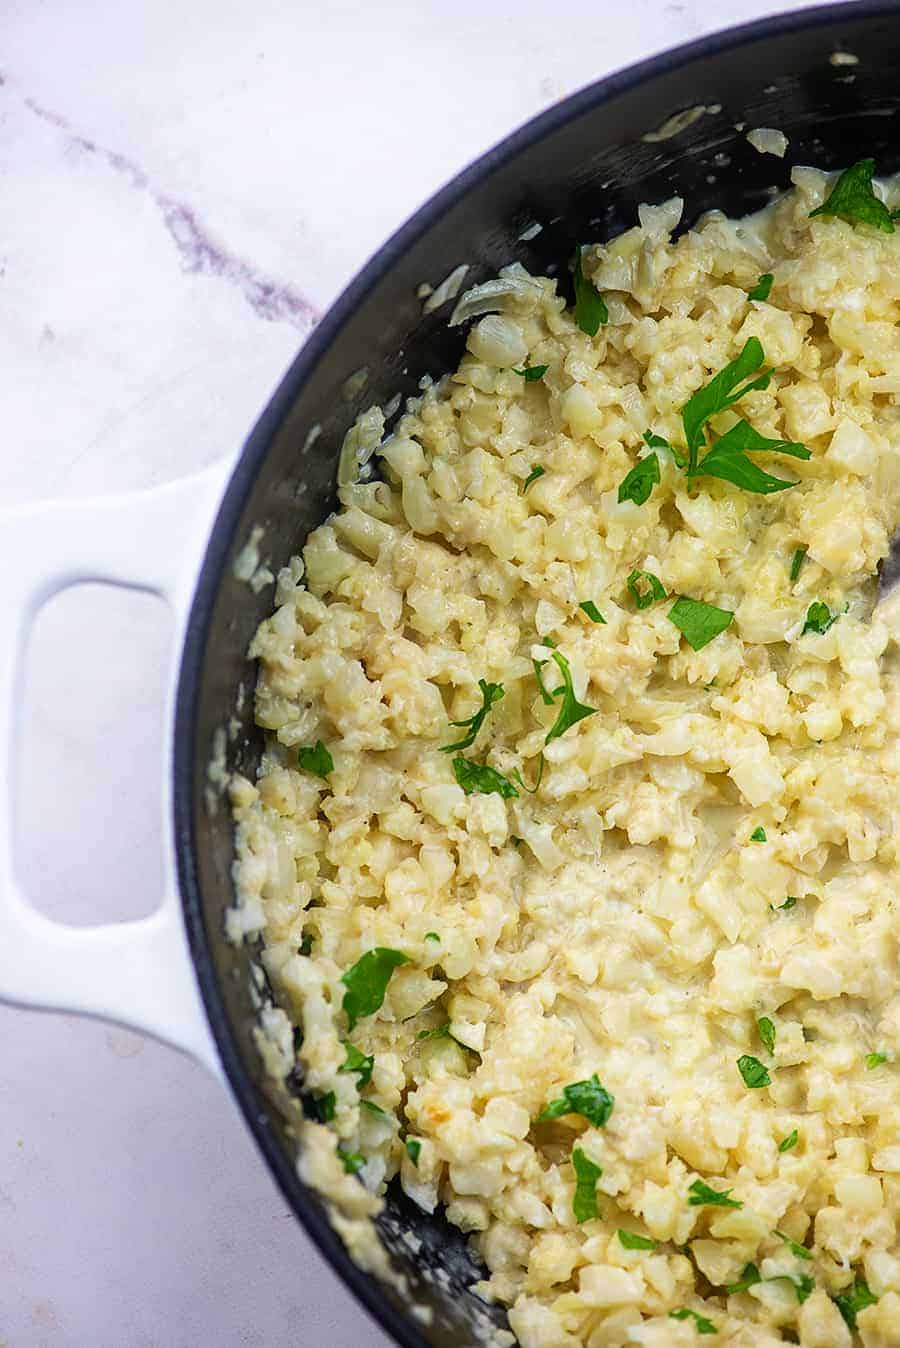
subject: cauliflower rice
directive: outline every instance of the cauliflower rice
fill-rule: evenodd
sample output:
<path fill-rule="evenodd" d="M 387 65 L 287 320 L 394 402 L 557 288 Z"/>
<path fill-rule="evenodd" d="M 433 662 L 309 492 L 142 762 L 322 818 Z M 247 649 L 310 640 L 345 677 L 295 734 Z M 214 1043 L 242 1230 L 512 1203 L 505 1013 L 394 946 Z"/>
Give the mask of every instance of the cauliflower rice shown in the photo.
<path fill-rule="evenodd" d="M 238 847 L 232 937 L 262 934 L 264 966 L 282 1008 L 266 1011 L 259 1043 L 275 1076 L 301 1073 L 309 1112 L 300 1167 L 344 1202 L 339 1224 L 363 1258 L 359 1224 L 393 1176 L 425 1211 L 442 1204 L 486 1266 L 478 1295 L 504 1304 L 521 1348 L 718 1343 L 723 1345 L 900 1346 L 900 1001 L 897 967 L 897 604 L 877 603 L 876 572 L 897 521 L 900 444 L 900 234 L 811 213 L 833 184 L 824 173 L 799 169 L 790 195 L 742 223 L 714 213 L 672 243 L 682 203 L 640 208 L 640 226 L 581 255 L 584 280 L 605 298 L 608 320 L 589 336 L 552 281 L 514 266 L 461 300 L 456 317 L 479 312 L 458 371 L 411 402 L 388 439 L 375 408 L 349 434 L 344 467 L 376 452 L 382 480 L 344 480 L 338 509 L 277 578 L 276 610 L 255 635 L 257 723 L 269 733 L 258 781 L 232 780 Z M 793 444 L 752 461 L 793 486 L 763 494 L 712 476 L 687 477 L 682 409 L 754 339 L 774 375 L 710 419 L 703 451 L 744 419 L 757 434 Z M 647 498 L 619 500 L 622 479 L 655 453 Z"/>

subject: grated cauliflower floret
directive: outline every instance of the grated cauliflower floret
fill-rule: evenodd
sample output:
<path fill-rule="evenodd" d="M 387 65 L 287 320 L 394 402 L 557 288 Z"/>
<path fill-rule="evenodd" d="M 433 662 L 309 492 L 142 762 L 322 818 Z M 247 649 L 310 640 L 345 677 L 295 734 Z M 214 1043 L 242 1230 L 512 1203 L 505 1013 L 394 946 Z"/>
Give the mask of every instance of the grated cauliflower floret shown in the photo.
<path fill-rule="evenodd" d="M 898 606 L 875 602 L 874 575 L 897 524 L 900 466 L 900 235 L 815 216 L 834 181 L 816 170 L 794 169 L 794 191 L 745 222 L 712 212 L 673 241 L 683 202 L 641 206 L 636 227 L 582 253 L 583 276 L 606 295 L 609 321 L 587 335 L 551 279 L 530 277 L 518 263 L 460 297 L 452 321 L 475 317 L 458 370 L 409 402 L 386 440 L 381 409 L 369 408 L 345 439 L 338 509 L 278 573 L 275 611 L 255 633 L 256 717 L 267 738 L 258 780 L 231 779 L 237 845 L 229 939 L 260 936 L 269 988 L 255 1037 L 269 1075 L 302 1086 L 329 1126 L 300 1121 L 300 1171 L 335 1199 L 334 1220 L 356 1258 L 383 1272 L 384 1253 L 368 1223 L 389 1180 L 466 1233 L 486 1272 L 474 1291 L 505 1306 L 520 1348 L 669 1348 L 696 1343 L 701 1315 L 725 1348 L 900 1346 L 900 989 L 897 952 Z M 754 452 L 753 462 L 794 485 L 768 495 L 681 469 L 684 405 L 755 338 L 774 376 L 710 420 L 709 444 L 745 418 L 762 436 L 805 444 L 809 459 Z M 348 970 L 377 947 L 405 956 L 352 1030 L 344 1007 Z M 708 643 L 689 643 L 668 614 L 679 596 L 717 607 L 734 618 Z M 860 1280 L 870 1289 L 853 1334 L 836 1301 Z M 624 477 L 657 466 L 647 500 L 617 499 Z M 338 1162 L 336 1139 L 363 1158 L 359 1184 Z M 316 775 L 300 758 L 322 741 L 332 766 Z M 766 302 L 747 298 L 764 272 L 774 277 Z M 822 631 L 807 621 L 816 604 L 834 620 Z"/>

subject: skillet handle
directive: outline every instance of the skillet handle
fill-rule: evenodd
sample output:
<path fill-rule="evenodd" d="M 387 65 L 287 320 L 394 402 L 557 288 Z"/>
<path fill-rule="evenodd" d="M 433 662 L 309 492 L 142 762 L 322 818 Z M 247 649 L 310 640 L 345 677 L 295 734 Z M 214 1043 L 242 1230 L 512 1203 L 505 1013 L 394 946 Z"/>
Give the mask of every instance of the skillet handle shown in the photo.
<path fill-rule="evenodd" d="M 54 594 L 78 582 L 98 582 L 148 591 L 168 601 L 176 627 L 166 720 L 170 728 L 180 649 L 199 561 L 231 465 L 217 464 L 202 473 L 153 490 L 90 500 L 39 503 L 0 511 L 0 602 L 5 630 L 0 649 L 0 999 L 28 1007 L 74 1012 L 107 1018 L 148 1033 L 191 1054 L 219 1076 L 221 1069 L 191 962 L 178 891 L 171 828 L 171 745 L 168 733 L 162 762 L 165 854 L 164 891 L 159 907 L 145 919 L 78 928 L 49 919 L 29 903 L 16 875 L 13 853 L 16 819 L 15 787 L 24 644 L 35 614 Z"/>

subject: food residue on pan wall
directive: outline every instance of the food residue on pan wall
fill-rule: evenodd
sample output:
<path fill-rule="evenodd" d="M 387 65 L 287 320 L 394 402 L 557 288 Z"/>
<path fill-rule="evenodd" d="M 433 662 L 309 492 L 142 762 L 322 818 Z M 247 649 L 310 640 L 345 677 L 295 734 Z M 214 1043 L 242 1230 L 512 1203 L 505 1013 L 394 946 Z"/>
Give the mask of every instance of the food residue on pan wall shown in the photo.
<path fill-rule="evenodd" d="M 423 312 L 427 314 L 432 312 L 447 301 L 456 297 L 461 287 L 466 274 L 469 269 L 469 264 L 461 264 L 450 272 L 440 284 L 433 290 L 429 287 L 420 288 L 420 294 L 425 294 L 425 302 L 423 306 Z"/>
<path fill-rule="evenodd" d="M 789 144 L 788 139 L 783 132 L 770 128 L 756 128 L 747 132 L 746 139 L 760 154 L 770 154 L 780 158 L 784 158 Z"/>
<path fill-rule="evenodd" d="M 706 113 L 715 115 L 722 111 L 721 104 L 716 103 L 711 105 L 698 105 L 679 111 L 668 118 L 655 130 L 646 133 L 642 136 L 642 140 L 648 143 L 654 143 L 666 141 L 676 136 L 699 120 Z"/>

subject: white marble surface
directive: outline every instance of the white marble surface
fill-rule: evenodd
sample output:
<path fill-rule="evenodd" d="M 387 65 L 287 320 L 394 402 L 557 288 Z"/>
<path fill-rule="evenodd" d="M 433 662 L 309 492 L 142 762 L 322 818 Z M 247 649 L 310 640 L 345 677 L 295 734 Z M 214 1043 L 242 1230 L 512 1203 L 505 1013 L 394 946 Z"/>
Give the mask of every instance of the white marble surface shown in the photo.
<path fill-rule="evenodd" d="M 605 72 L 679 41 L 782 7 L 753 0 L 632 0 L 626 7 L 592 0 L 454 0 L 386 0 L 382 3 L 234 0 L 4 0 L 0 99 L 0 164 L 4 203 L 0 224 L 1 504 L 116 490 L 163 482 L 234 451 L 315 318 L 382 239 L 455 170 L 534 112 Z M 182 1057 L 121 1029 L 0 1007 L 0 1344 L 10 1348 L 168 1348 L 386 1345 L 386 1341 L 329 1272 L 284 1206 L 223 1090 Z M 150 911 L 160 883 L 158 756 L 166 614 L 149 601 L 92 591 L 73 592 L 49 606 L 37 626 L 28 669 L 19 859 L 34 900 L 58 917 L 83 922 Z"/>

